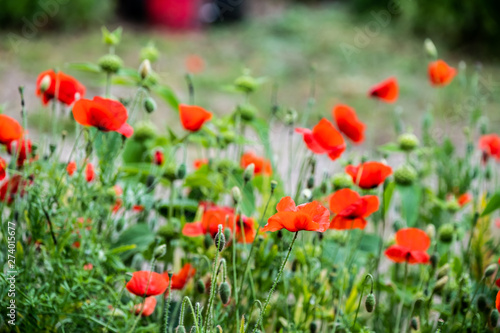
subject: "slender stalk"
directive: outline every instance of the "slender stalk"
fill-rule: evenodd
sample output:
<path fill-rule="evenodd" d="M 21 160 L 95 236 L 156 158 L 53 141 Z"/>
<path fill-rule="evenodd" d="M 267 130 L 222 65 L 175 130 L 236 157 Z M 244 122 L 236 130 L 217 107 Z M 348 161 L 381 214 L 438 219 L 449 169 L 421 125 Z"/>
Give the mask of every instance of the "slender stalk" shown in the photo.
<path fill-rule="evenodd" d="M 152 273 L 154 271 L 154 267 L 156 262 L 156 258 L 154 256 L 151 262 L 151 268 L 149 274 L 148 279 L 143 297 L 142 296 L 141 309 L 132 327 L 129 332 L 130 333 L 134 332 L 137 325 L 141 317 L 144 310 L 146 297 L 148 289 L 150 284 Z"/>
<path fill-rule="evenodd" d="M 371 274 L 367 274 L 365 278 L 363 282 L 363 283 L 359 300 L 358 305 L 352 327 L 351 328 L 352 332 L 354 330 L 358 315 L 362 300 L 365 286 L 366 281 L 369 277 L 371 280 L 371 293 L 373 293 L 373 278 Z"/>
<path fill-rule="evenodd" d="M 167 292 L 168 294 L 166 304 L 164 302 L 164 313 L 163 332 L 166 333 L 168 332 L 168 326 L 169 312 L 171 300 L 171 292 L 172 278 L 172 274 L 170 273 L 168 273 L 169 277 L 169 283 Z"/>
<path fill-rule="evenodd" d="M 408 274 L 408 263 L 406 260 L 405 262 L 403 288 L 403 295 L 402 295 L 397 314 L 396 321 L 395 329 L 395 333 L 399 333 L 401 317 L 404 305 L 404 295 L 406 291 L 407 280 Z"/>
<path fill-rule="evenodd" d="M 219 250 L 218 250 L 222 235 L 222 225 L 219 225 L 218 234 L 219 236 L 217 240 L 217 248 L 215 257 L 213 265 L 211 280 L 210 290 L 210 294 L 207 308 L 204 321 L 205 325 L 203 328 L 203 332 L 207 332 L 207 329 L 210 333 L 211 319 L 211 315 L 213 303 L 215 296 L 215 289 L 217 278 L 217 265 L 219 257 Z"/>
<path fill-rule="evenodd" d="M 234 290 L 236 291 L 238 290 L 237 279 L 236 252 L 236 226 L 238 222 L 239 221 L 235 221 L 235 223 L 233 227 L 232 238 L 232 256 L 233 276 Z M 239 303 L 238 292 L 234 292 L 235 304 L 235 319 L 236 327 L 238 327 L 240 318 L 239 313 Z M 236 207 L 236 214 L 235 219 L 241 220 L 241 213 L 239 217 L 238 216 L 238 204 Z"/>
<path fill-rule="evenodd" d="M 485 279 L 485 278 L 484 274 L 483 276 L 479 283 L 476 287 L 475 291 L 471 299 L 471 304 L 474 304 L 474 300 L 479 290 Z M 463 317 L 463 319 L 461 325 L 461 332 L 464 331 L 466 318 L 470 309 L 470 307 L 471 306 L 467 307 L 466 311 Z"/>

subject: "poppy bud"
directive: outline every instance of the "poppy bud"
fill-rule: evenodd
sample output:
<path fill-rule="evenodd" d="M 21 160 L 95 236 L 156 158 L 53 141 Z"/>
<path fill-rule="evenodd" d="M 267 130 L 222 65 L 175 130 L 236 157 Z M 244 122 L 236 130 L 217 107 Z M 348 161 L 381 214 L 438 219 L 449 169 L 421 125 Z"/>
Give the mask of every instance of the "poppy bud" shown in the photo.
<path fill-rule="evenodd" d="M 154 99 L 150 97 L 147 97 L 144 101 L 144 108 L 146 112 L 150 114 L 154 112 L 156 110 L 157 106 L 157 105 Z"/>
<path fill-rule="evenodd" d="M 310 201 L 312 198 L 313 193 L 312 192 L 310 189 L 304 189 L 302 192 L 302 197 L 306 199 L 308 201 Z"/>
<path fill-rule="evenodd" d="M 144 59 L 140 65 L 138 71 L 142 79 L 144 79 L 147 77 L 148 77 L 152 70 L 151 67 L 151 63 L 149 59 Z"/>
<path fill-rule="evenodd" d="M 316 321 L 312 321 L 309 327 L 310 331 L 310 333 L 316 333 L 318 329 L 318 325 Z"/>
<path fill-rule="evenodd" d="M 140 52 L 140 56 L 141 60 L 148 60 L 151 62 L 156 62 L 159 57 L 159 52 L 157 48 L 151 43 L 146 46 L 147 47 L 142 48 Z"/>
<path fill-rule="evenodd" d="M 437 265 L 439 259 L 437 253 L 433 253 L 430 258 L 431 267 L 434 269 L 438 266 Z"/>
<path fill-rule="evenodd" d="M 226 305 L 228 304 L 230 300 L 231 292 L 230 288 L 227 282 L 224 282 L 220 285 L 219 290 L 219 295 L 221 300 L 224 305 Z"/>
<path fill-rule="evenodd" d="M 214 238 L 215 244 L 219 252 L 222 252 L 226 244 L 226 238 L 223 232 L 222 231 L 222 225 L 219 225 L 219 229 L 217 233 Z"/>
<path fill-rule="evenodd" d="M 49 75 L 45 75 L 40 82 L 40 90 L 42 94 L 49 89 L 49 88 L 51 84 L 51 77 Z"/>
<path fill-rule="evenodd" d="M 238 105 L 236 112 L 240 114 L 242 120 L 245 121 L 249 122 L 253 120 L 258 112 L 258 110 L 253 105 L 246 103 L 248 104 L 242 104 Z"/>
<path fill-rule="evenodd" d="M 102 27 L 101 31 L 102 33 L 103 40 L 102 40 L 104 44 L 109 45 L 118 45 L 120 42 L 121 38 L 122 28 L 120 27 L 111 32 L 105 27 Z"/>
<path fill-rule="evenodd" d="M 190 332 L 191 333 L 196 333 L 197 331 L 196 330 L 196 326 L 192 326 Z"/>
<path fill-rule="evenodd" d="M 314 177 L 312 176 L 308 178 L 307 184 L 307 188 L 310 189 L 314 188 Z"/>
<path fill-rule="evenodd" d="M 437 272 L 437 279 L 441 279 L 443 277 L 448 274 L 450 267 L 450 265 L 448 264 L 446 264 L 439 268 L 439 270 Z"/>
<path fill-rule="evenodd" d="M 419 329 L 419 323 L 417 318 L 415 317 L 414 316 L 411 320 L 410 325 L 411 329 L 415 330 L 416 331 L 420 330 Z"/>
<path fill-rule="evenodd" d="M 450 213 L 454 213 L 456 212 L 461 208 L 459 203 L 454 199 L 450 200 L 448 200 L 445 205 L 446 211 L 447 209 Z"/>
<path fill-rule="evenodd" d="M 182 164 L 180 164 L 177 170 L 176 175 L 177 179 L 184 179 L 184 178 L 186 175 L 186 166 L 183 162 Z"/>
<path fill-rule="evenodd" d="M 86 179 L 88 183 L 89 182 L 93 181 L 95 177 L 95 173 L 93 164 L 92 163 L 88 163 L 85 170 L 86 175 Z"/>
<path fill-rule="evenodd" d="M 402 186 L 409 186 L 413 184 L 413 183 L 416 179 L 418 175 L 416 171 L 412 166 L 408 165 L 402 165 L 394 171 L 394 179 L 396 183 Z"/>
<path fill-rule="evenodd" d="M 162 244 L 155 249 L 154 254 L 154 258 L 157 259 L 162 257 L 166 254 L 167 250 L 167 248 L 166 244 Z"/>
<path fill-rule="evenodd" d="M 437 55 L 437 50 L 434 44 L 431 39 L 427 38 L 426 38 L 424 42 L 424 48 L 428 56 L 432 58 L 433 59 L 437 59 L 438 53 Z"/>
<path fill-rule="evenodd" d="M 443 276 L 445 277 L 440 278 L 436 283 L 434 287 L 434 292 L 439 293 L 444 287 L 448 282 L 449 281 L 449 277 L 447 276 Z"/>
<path fill-rule="evenodd" d="M 175 332 L 178 333 L 186 333 L 186 330 L 184 326 L 183 325 L 179 325 L 176 329 Z"/>
<path fill-rule="evenodd" d="M 337 173 L 332 176 L 331 181 L 333 186 L 335 190 L 339 190 L 345 188 L 350 188 L 353 184 L 352 178 L 349 175 L 345 173 Z"/>
<path fill-rule="evenodd" d="M 156 150 L 154 153 L 154 164 L 155 164 L 159 166 L 163 165 L 165 160 L 163 152 L 160 150 Z"/>
<path fill-rule="evenodd" d="M 205 233 L 204 241 L 204 245 L 206 249 L 210 248 L 210 245 L 211 247 L 214 243 L 214 240 L 210 234 L 211 233 L 207 233 L 206 235 Z"/>
<path fill-rule="evenodd" d="M 49 145 L 49 150 L 51 154 L 52 155 L 55 151 L 57 147 L 57 145 L 52 143 L 50 144 Z"/>
<path fill-rule="evenodd" d="M 290 126 L 294 124 L 298 116 L 296 111 L 293 109 L 287 109 L 284 119 L 284 123 L 289 126 Z"/>
<path fill-rule="evenodd" d="M 444 243 L 449 243 L 453 240 L 453 236 L 455 231 L 453 224 L 449 223 L 445 224 L 443 224 L 439 229 L 438 234 L 439 232 L 439 240 Z"/>
<path fill-rule="evenodd" d="M 244 181 L 245 183 L 249 182 L 252 178 L 254 174 L 255 170 L 255 165 L 254 163 L 250 163 L 245 169 L 243 175 Z"/>
<path fill-rule="evenodd" d="M 123 66 L 123 62 L 121 58 L 114 54 L 108 54 L 103 56 L 99 59 L 98 64 L 102 71 L 112 74 L 117 73 Z"/>
<path fill-rule="evenodd" d="M 426 229 L 426 232 L 429 237 L 430 239 L 431 237 L 431 239 L 435 237 L 436 233 L 436 229 L 434 225 L 433 224 L 429 224 Z"/>
<path fill-rule="evenodd" d="M 157 130 L 155 126 L 155 125 L 150 122 L 139 122 L 135 128 L 135 129 L 133 137 L 134 141 L 141 142 L 142 142 L 153 139 L 157 136 Z"/>
<path fill-rule="evenodd" d="M 419 140 L 414 134 L 410 133 L 406 133 L 399 136 L 398 141 L 400 149 L 401 149 L 408 152 L 413 150 L 418 147 L 420 143 Z"/>
<path fill-rule="evenodd" d="M 205 293 L 206 289 L 205 283 L 200 279 L 198 279 L 196 283 L 196 288 L 198 292 L 198 293 L 203 294 Z"/>
<path fill-rule="evenodd" d="M 491 311 L 490 316 L 490 323 L 492 327 L 496 327 L 498 323 L 499 317 L 499 313 L 497 309 L 495 309 Z"/>
<path fill-rule="evenodd" d="M 155 182 L 155 176 L 150 174 L 150 175 L 147 176 L 146 181 L 146 186 L 148 190 L 149 191 L 150 191 L 154 190 Z"/>
<path fill-rule="evenodd" d="M 479 295 L 476 302 L 478 310 L 484 313 L 487 309 L 488 311 L 488 304 L 486 296 L 484 294 L 480 294 L 482 295 Z"/>
<path fill-rule="evenodd" d="M 497 268 L 497 265 L 495 264 L 491 264 L 486 268 L 484 273 L 484 277 L 487 278 L 494 274 Z"/>
<path fill-rule="evenodd" d="M 231 194 L 234 201 L 236 203 L 240 202 L 242 198 L 241 190 L 236 186 L 234 186 L 231 191 Z"/>
<path fill-rule="evenodd" d="M 270 184 L 271 188 L 271 192 L 273 193 L 276 188 L 278 184 L 278 182 L 274 180 L 273 181 L 272 180 Z"/>
<path fill-rule="evenodd" d="M 231 237 L 231 229 L 227 228 L 225 228 L 223 232 L 224 235 L 226 240 L 230 239 Z M 238 221 L 237 219 L 236 224 L 239 225 L 239 220 Z"/>
<path fill-rule="evenodd" d="M 374 309 L 376 305 L 376 301 L 375 296 L 373 293 L 371 293 L 366 297 L 365 304 L 366 311 L 370 313 L 373 312 Z"/>
<path fill-rule="evenodd" d="M 234 83 L 237 89 L 243 92 L 248 93 L 254 92 L 257 89 L 258 85 L 258 81 L 254 78 L 249 75 L 249 71 L 245 71 L 245 73 L 241 76 L 236 79 Z"/>

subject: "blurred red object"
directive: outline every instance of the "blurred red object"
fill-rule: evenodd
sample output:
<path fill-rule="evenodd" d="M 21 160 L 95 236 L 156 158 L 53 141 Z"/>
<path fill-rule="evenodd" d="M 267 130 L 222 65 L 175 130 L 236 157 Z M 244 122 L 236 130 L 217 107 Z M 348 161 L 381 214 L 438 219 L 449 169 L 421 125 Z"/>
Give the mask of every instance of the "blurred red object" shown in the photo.
<path fill-rule="evenodd" d="M 149 22 L 155 25 L 160 26 L 183 30 L 197 28 L 199 25 L 199 21 L 198 16 L 200 4 L 200 0 L 146 0 L 147 14 Z"/>

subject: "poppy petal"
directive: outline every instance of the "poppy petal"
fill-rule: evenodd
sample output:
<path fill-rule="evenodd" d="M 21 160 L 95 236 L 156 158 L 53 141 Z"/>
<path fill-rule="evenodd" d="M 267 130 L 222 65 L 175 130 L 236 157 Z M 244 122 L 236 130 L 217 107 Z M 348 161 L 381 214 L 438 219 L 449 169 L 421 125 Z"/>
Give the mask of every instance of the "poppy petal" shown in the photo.
<path fill-rule="evenodd" d="M 189 237 L 195 237 L 200 236 L 205 234 L 205 230 L 202 224 L 202 222 L 195 222 L 191 223 L 186 223 L 183 228 L 182 230 L 182 234 Z"/>
<path fill-rule="evenodd" d="M 399 230 L 396 234 L 396 243 L 407 248 L 411 251 L 426 251 L 430 246 L 431 241 L 428 235 L 422 230 L 415 228 L 405 228 Z"/>
<path fill-rule="evenodd" d="M 279 202 L 276 207 L 276 210 L 279 212 L 292 211 L 296 211 L 296 207 L 295 203 L 291 197 L 287 196 L 288 197 L 283 197 Z"/>
<path fill-rule="evenodd" d="M 385 254 L 388 258 L 397 263 L 400 263 L 405 261 L 409 254 L 409 250 L 405 247 L 400 245 L 393 245 L 386 249 Z"/>
<path fill-rule="evenodd" d="M 187 130 L 193 132 L 200 130 L 204 123 L 212 118 L 212 113 L 208 112 L 204 108 L 197 106 L 193 106 L 182 104 L 178 106 L 179 108 L 180 119 L 183 127 Z"/>
<path fill-rule="evenodd" d="M 428 71 L 429 79 L 432 85 L 437 86 L 445 86 L 449 84 L 457 74 L 457 70 L 454 68 L 448 65 L 445 61 L 441 60 L 437 60 L 429 63 Z"/>
<path fill-rule="evenodd" d="M 355 203 L 360 199 L 360 195 L 356 192 L 350 189 L 346 188 L 335 192 L 330 198 L 330 210 L 336 214 L 338 214 L 346 208 L 351 205 Z"/>
<path fill-rule="evenodd" d="M 133 135 L 134 131 L 134 129 L 129 124 L 125 123 L 117 130 L 115 131 L 117 132 L 128 138 L 129 138 Z"/>
<path fill-rule="evenodd" d="M 362 217 L 367 217 L 378 210 L 379 208 L 380 203 L 378 197 L 374 195 L 366 195 L 368 196 L 363 196 L 361 200 L 366 201 L 366 210 Z"/>
<path fill-rule="evenodd" d="M 408 263 L 413 264 L 425 264 L 429 262 L 430 256 L 426 252 L 422 251 L 412 251 L 410 252 L 410 256 L 408 262 Z"/>
<path fill-rule="evenodd" d="M 17 120 L 6 115 L 0 113 L 0 144 L 7 144 L 15 140 L 19 140 L 23 135 L 23 129 Z"/>
<path fill-rule="evenodd" d="M 328 229 L 330 222 L 329 220 L 330 214 L 327 208 L 326 208 L 317 201 L 312 202 L 300 205 L 297 208 L 299 212 L 308 215 L 312 221 L 318 224 L 318 228 L 316 231 L 322 232 Z"/>
<path fill-rule="evenodd" d="M 364 140 L 364 136 L 365 126 L 357 117 L 356 113 L 354 109 L 344 104 L 340 104 L 335 106 L 332 112 L 335 120 L 340 131 L 345 134 L 348 138 L 356 144 L 360 143 Z"/>
<path fill-rule="evenodd" d="M 169 280 L 158 273 L 154 272 L 146 271 L 138 271 L 133 273 L 131 280 L 125 285 L 128 291 L 140 297 L 147 296 L 154 296 L 162 294 L 166 290 L 168 286 Z"/>
<path fill-rule="evenodd" d="M 395 77 L 392 77 L 385 80 L 374 86 L 370 89 L 369 96 L 377 98 L 388 103 L 393 103 L 398 99 L 399 89 L 397 81 Z"/>
<path fill-rule="evenodd" d="M 315 140 L 311 130 L 306 128 L 296 128 L 295 131 L 296 132 L 303 135 L 303 140 L 307 147 L 314 153 L 319 154 L 323 154 L 327 152 L 327 150 L 325 149 Z"/>
<path fill-rule="evenodd" d="M 356 229 L 360 229 L 362 230 L 366 228 L 367 222 L 364 218 L 357 218 L 351 219 L 343 217 L 344 216 L 336 215 L 332 220 L 330 224 L 329 229 L 345 230 Z"/>

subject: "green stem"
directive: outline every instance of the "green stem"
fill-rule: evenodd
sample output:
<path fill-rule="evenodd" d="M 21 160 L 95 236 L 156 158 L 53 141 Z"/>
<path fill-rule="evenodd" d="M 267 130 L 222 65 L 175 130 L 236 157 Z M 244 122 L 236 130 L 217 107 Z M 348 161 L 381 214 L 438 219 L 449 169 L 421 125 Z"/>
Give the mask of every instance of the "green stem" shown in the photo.
<path fill-rule="evenodd" d="M 354 330 L 357 319 L 363 296 L 366 281 L 369 277 L 371 280 L 371 293 L 373 293 L 373 278 L 371 274 L 367 274 L 365 278 L 363 282 L 363 283 L 359 300 L 357 309 L 355 315 L 355 316 L 351 330 L 353 331 Z"/>
<path fill-rule="evenodd" d="M 400 302 L 396 319 L 395 333 L 398 333 L 400 328 L 399 326 L 400 326 L 401 317 L 404 305 L 404 295 L 406 291 L 407 280 L 408 274 L 408 263 L 409 262 L 405 261 L 403 289 L 403 291 Z"/>
<path fill-rule="evenodd" d="M 485 278 L 484 274 L 483 276 L 479 283 L 476 287 L 475 291 L 471 299 L 471 304 L 474 304 L 474 300 L 479 290 L 485 279 Z M 470 305 L 469 307 L 467 307 L 465 314 L 464 314 L 461 326 L 461 332 L 464 331 L 466 318 L 470 309 Z"/>
<path fill-rule="evenodd" d="M 173 274 L 169 273 L 169 282 L 168 289 L 167 293 L 168 293 L 166 304 L 164 304 L 164 315 L 163 330 L 161 330 L 165 333 L 168 333 L 168 324 L 169 314 L 171 299 L 171 291 L 172 279 L 172 275 Z"/>
<path fill-rule="evenodd" d="M 211 315 L 213 303 L 215 297 L 215 293 L 217 277 L 217 271 L 218 265 L 217 265 L 219 257 L 219 245 L 221 240 L 222 234 L 222 225 L 219 225 L 218 232 L 219 238 L 218 236 L 216 249 L 217 248 L 215 257 L 213 265 L 211 281 L 210 290 L 210 294 L 207 308 L 204 321 L 205 325 L 203 328 L 203 332 L 207 332 L 207 329 L 210 333 L 211 319 Z"/>

